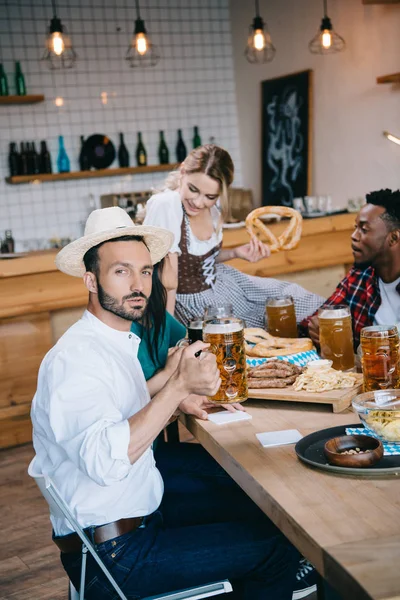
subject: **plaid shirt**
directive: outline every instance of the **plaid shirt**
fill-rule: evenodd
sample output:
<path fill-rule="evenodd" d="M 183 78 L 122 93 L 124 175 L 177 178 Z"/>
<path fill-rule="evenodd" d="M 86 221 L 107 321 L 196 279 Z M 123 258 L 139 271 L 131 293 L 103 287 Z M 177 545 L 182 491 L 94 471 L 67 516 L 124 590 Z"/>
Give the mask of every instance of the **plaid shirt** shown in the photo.
<path fill-rule="evenodd" d="M 369 267 L 363 270 L 353 267 L 339 284 L 334 292 L 326 301 L 322 306 L 328 306 L 340 304 L 347 304 L 350 308 L 353 324 L 354 346 L 356 349 L 360 342 L 360 333 L 362 328 L 373 324 L 375 315 L 381 303 L 381 299 L 378 280 L 373 267 Z M 308 329 L 308 323 L 311 317 L 318 313 L 316 312 L 301 322 L 301 326 Z M 400 283 L 396 290 L 400 294 Z"/>

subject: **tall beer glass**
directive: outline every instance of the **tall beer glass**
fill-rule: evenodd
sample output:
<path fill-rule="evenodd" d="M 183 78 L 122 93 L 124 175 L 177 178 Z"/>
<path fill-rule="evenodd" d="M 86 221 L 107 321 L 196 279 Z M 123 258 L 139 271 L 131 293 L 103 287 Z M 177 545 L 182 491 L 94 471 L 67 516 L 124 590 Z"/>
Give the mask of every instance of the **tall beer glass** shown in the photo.
<path fill-rule="evenodd" d="M 227 304 L 215 305 L 210 305 L 205 307 L 204 314 L 204 318 L 219 317 L 226 317 L 233 316 L 233 308 L 232 304 L 228 303 Z"/>
<path fill-rule="evenodd" d="M 211 344 L 210 351 L 216 354 L 217 360 L 217 365 L 219 369 L 222 382 L 218 392 L 212 397 L 207 398 L 215 403 L 227 403 L 242 402 L 248 399 L 245 346 L 244 341 L 244 324 L 242 320 L 234 317 L 212 317 L 214 318 L 205 319 L 203 327 L 203 342 Z"/>
<path fill-rule="evenodd" d="M 334 369 L 344 371 L 353 369 L 355 365 L 354 356 L 352 326 L 350 308 L 346 305 L 334 305 L 324 308 L 320 308 L 318 312 L 320 335 L 321 356 L 326 359 L 332 360 Z"/>
<path fill-rule="evenodd" d="M 361 344 L 362 357 L 361 359 L 364 385 L 364 391 L 391 389 L 400 387 L 399 350 L 399 334 L 396 326 L 372 326 L 361 329 Z"/>
<path fill-rule="evenodd" d="M 268 331 L 273 336 L 288 338 L 297 338 L 298 335 L 295 310 L 293 298 L 289 296 L 279 298 L 272 298 L 266 301 L 266 316 Z"/>

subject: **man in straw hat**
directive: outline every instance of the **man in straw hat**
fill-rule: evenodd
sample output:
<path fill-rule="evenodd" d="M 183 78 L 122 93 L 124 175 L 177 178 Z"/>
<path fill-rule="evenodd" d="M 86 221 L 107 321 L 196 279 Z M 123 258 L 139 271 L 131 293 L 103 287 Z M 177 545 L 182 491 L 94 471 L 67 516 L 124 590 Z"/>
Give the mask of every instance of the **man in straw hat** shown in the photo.
<path fill-rule="evenodd" d="M 213 395 L 221 385 L 215 357 L 204 351 L 198 359 L 195 354 L 208 347 L 200 341 L 182 350 L 176 370 L 159 393 L 151 399 L 137 356 L 140 339 L 130 331 L 132 321 L 142 319 L 146 313 L 166 310 L 163 301 L 151 298 L 153 265 L 166 255 L 172 242 L 172 234 L 162 229 L 134 225 L 122 209 L 114 207 L 94 211 L 88 218 L 84 236 L 62 249 L 55 260 L 58 268 L 67 274 L 82 277 L 89 292 L 88 306 L 82 318 L 67 331 L 45 357 L 40 368 L 37 391 L 32 406 L 33 438 L 38 470 L 52 479 L 82 527 L 88 532 L 100 556 L 127 596 L 137 598 L 228 578 L 232 580 L 238 598 L 290 600 L 298 559 L 297 551 L 216 463 L 205 473 L 187 473 L 187 487 L 177 473 L 163 494 L 163 480 L 153 458 L 152 442 L 189 395 Z M 61 550 L 61 561 L 75 587 L 79 588 L 81 561 L 81 542 L 65 520 L 51 516 L 55 542 Z M 85 599 L 116 598 L 109 584 L 95 563 L 88 558 Z"/>

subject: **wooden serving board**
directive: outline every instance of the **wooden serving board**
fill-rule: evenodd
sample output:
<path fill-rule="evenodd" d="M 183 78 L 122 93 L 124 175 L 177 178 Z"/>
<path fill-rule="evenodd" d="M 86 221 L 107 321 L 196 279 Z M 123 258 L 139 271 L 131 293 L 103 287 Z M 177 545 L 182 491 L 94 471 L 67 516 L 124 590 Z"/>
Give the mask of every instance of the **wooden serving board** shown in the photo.
<path fill-rule="evenodd" d="M 350 406 L 352 400 L 356 394 L 361 392 L 362 384 L 362 374 L 355 373 L 358 383 L 351 388 L 328 391 L 317 393 L 318 392 L 297 391 L 291 386 L 284 388 L 256 389 L 249 389 L 248 394 L 250 399 L 278 400 L 282 401 L 303 402 L 323 404 L 331 404 L 334 413 L 341 412 Z"/>

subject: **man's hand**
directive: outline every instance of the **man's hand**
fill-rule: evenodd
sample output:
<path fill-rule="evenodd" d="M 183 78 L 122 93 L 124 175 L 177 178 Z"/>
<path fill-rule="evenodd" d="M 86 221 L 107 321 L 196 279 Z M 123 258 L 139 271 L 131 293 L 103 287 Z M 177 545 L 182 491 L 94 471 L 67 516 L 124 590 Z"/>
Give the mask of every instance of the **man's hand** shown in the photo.
<path fill-rule="evenodd" d="M 320 344 L 319 327 L 319 323 L 318 316 L 316 315 L 310 319 L 309 322 L 308 329 L 309 333 L 309 337 L 311 338 L 315 345 L 319 346 Z"/>
<path fill-rule="evenodd" d="M 270 256 L 270 250 L 268 246 L 256 238 L 252 236 L 249 243 L 242 246 L 237 247 L 235 250 L 235 254 L 237 258 L 241 258 L 248 261 L 253 263 Z"/>
<path fill-rule="evenodd" d="M 243 411 L 247 411 L 242 405 L 238 403 L 228 404 L 223 404 L 219 405 L 215 403 L 208 401 L 205 396 L 200 396 L 192 394 L 187 398 L 181 402 L 178 408 L 185 414 L 192 415 L 203 420 L 208 420 L 208 414 L 205 409 L 210 408 L 215 408 L 220 406 L 227 410 L 231 412 L 235 412 L 236 410 Z"/>
<path fill-rule="evenodd" d="M 219 389 L 221 382 L 220 374 L 217 366 L 215 355 L 206 351 L 209 345 L 198 341 L 183 349 L 180 361 L 175 374 L 177 384 L 181 386 L 182 390 L 186 395 L 195 394 L 202 396 L 214 396 Z M 194 355 L 201 350 L 202 352 L 198 358 Z"/>

